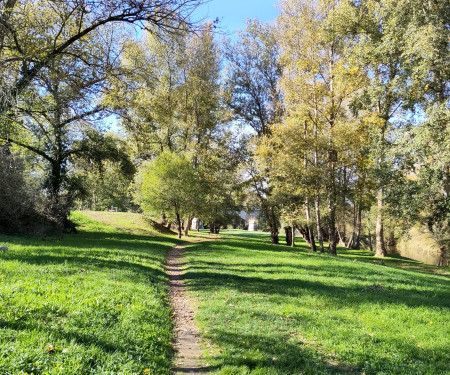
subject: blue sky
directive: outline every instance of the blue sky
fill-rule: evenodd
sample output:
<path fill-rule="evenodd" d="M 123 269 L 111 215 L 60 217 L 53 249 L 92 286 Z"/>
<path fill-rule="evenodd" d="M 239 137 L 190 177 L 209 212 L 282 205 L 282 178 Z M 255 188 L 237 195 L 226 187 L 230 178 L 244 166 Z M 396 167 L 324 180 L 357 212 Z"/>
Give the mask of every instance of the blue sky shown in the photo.
<path fill-rule="evenodd" d="M 214 19 L 218 17 L 221 22 L 220 25 L 224 32 L 235 33 L 237 30 L 245 28 L 245 22 L 247 18 L 252 19 L 257 18 L 264 22 L 269 22 L 274 21 L 278 13 L 276 6 L 278 2 L 277 0 L 211 0 L 197 9 L 194 16 L 195 18 Z"/>

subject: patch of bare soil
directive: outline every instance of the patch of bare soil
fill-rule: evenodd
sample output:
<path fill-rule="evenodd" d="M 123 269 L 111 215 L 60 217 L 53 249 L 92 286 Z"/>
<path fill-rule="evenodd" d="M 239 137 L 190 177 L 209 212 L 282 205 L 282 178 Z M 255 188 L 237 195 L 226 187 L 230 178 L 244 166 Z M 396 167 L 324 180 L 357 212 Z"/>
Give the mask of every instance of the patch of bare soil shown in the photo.
<path fill-rule="evenodd" d="M 173 369 L 173 374 L 203 374 L 208 373 L 208 367 L 204 363 L 202 356 L 202 350 L 200 345 L 201 339 L 198 328 L 196 328 L 194 320 L 195 316 L 194 304 L 187 295 L 182 276 L 184 264 L 183 251 L 185 245 L 177 245 L 168 253 L 166 271 L 169 276 L 170 284 L 170 298 L 173 310 L 173 315 L 175 326 L 175 341 L 174 346 L 176 350 L 176 357 L 175 366 Z"/>

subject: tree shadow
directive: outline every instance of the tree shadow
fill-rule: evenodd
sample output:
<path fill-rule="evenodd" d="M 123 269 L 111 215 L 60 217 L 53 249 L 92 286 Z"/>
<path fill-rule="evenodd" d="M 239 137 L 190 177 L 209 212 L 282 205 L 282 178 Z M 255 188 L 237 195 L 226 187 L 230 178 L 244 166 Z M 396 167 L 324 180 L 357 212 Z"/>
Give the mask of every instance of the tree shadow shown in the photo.
<path fill-rule="evenodd" d="M 402 305 L 413 308 L 436 308 L 444 311 L 450 307 L 450 280 L 439 276 L 426 275 L 404 270 L 394 270 L 381 265 L 368 265 L 324 254 L 316 254 L 287 247 L 274 252 L 274 247 L 251 237 L 252 241 L 231 238 L 225 242 L 215 242 L 192 245 L 187 248 L 187 255 L 191 260 L 184 276 L 186 282 L 193 294 L 205 292 L 211 296 L 223 290 L 226 294 L 237 298 L 232 307 L 225 304 L 222 309 L 235 318 L 249 313 L 249 307 L 241 311 L 237 304 L 253 294 L 264 300 L 271 299 L 277 304 L 292 297 L 293 301 L 303 294 L 319 296 L 336 310 L 340 308 L 357 310 L 362 306 L 376 306 L 379 310 L 385 306 Z M 208 334 L 214 344 L 224 350 L 213 356 L 213 365 L 217 368 L 233 367 L 233 371 L 241 373 L 238 367 L 243 366 L 250 370 L 261 368 L 275 370 L 269 373 L 289 374 L 294 373 L 313 374 L 352 373 L 356 368 L 325 359 L 316 348 L 306 348 L 301 341 L 294 341 L 290 335 L 264 335 L 256 329 L 250 332 L 230 322 L 229 326 L 220 324 L 220 328 L 208 325 Z M 403 373 L 405 365 L 394 358 L 375 356 L 365 353 L 364 359 L 356 365 L 359 372 L 364 371 L 368 374 L 386 370 L 386 373 Z M 421 351 L 419 355 L 414 344 L 404 343 L 398 337 L 384 339 L 376 338 L 382 347 L 408 347 L 408 353 L 413 361 L 415 353 L 423 359 L 421 367 L 428 363 L 425 355 L 436 356 L 432 349 Z M 282 316 L 312 326 L 319 324 L 314 316 L 309 316 L 300 310 Z M 281 315 L 268 312 L 259 312 L 257 308 L 251 312 L 258 322 L 279 320 Z M 339 314 L 334 318 L 336 324 L 352 327 L 352 321 L 344 322 L 345 318 Z M 447 358 L 442 348 L 441 365 L 436 365 L 437 370 L 446 368 L 442 358 Z M 289 252 L 284 257 L 276 258 L 280 251 Z M 423 366 L 414 373 L 426 373 Z M 220 307 L 210 305 L 213 310 L 221 311 Z M 273 257 L 267 256 L 263 252 L 273 252 Z M 222 316 L 225 312 L 217 312 Z M 265 327 L 263 322 L 259 327 Z"/>
<path fill-rule="evenodd" d="M 212 328 L 209 335 L 214 338 L 214 343 L 218 345 L 222 348 L 221 352 L 214 356 L 212 368 L 217 370 L 226 367 L 238 369 L 243 367 L 250 371 L 261 369 L 268 371 L 275 371 L 269 373 L 284 374 L 361 374 L 354 368 L 347 365 L 331 361 L 327 361 L 313 348 L 309 347 L 299 340 L 290 337 L 284 334 L 266 335 L 259 333 L 241 335 L 232 330 L 224 330 Z"/>
<path fill-rule="evenodd" d="M 170 312 L 167 295 L 168 287 L 168 277 L 164 271 L 165 257 L 171 247 L 182 242 L 173 238 L 105 231 L 88 231 L 77 234 L 68 234 L 58 238 L 47 238 L 0 235 L 0 241 L 7 242 L 9 250 L 0 254 L 0 274 L 7 274 L 7 281 L 16 284 L 12 289 L 14 294 L 10 296 L 0 293 L 0 299 L 7 314 L 0 316 L 0 330 L 11 336 L 11 344 L 0 340 L 1 349 L 24 342 L 20 350 L 28 358 L 44 359 L 40 367 L 43 374 L 59 361 L 72 356 L 84 366 L 89 366 L 88 354 L 97 356 L 92 362 L 92 368 L 87 368 L 85 374 L 100 371 L 107 361 L 114 364 L 119 356 L 122 360 L 152 364 L 159 363 L 167 374 L 173 353 L 170 343 Z M 29 343 L 40 337 L 53 343 L 60 342 L 84 351 L 66 354 L 62 353 L 62 348 L 56 349 L 54 353 L 48 354 L 40 341 L 37 347 L 26 347 Z M 30 373 L 38 373 L 31 363 L 24 362 L 19 369 Z M 19 340 L 14 337 L 31 337 L 30 341 Z M 4 262 L 12 262 L 3 269 Z M 0 374 L 4 369 L 0 360 Z M 31 272 L 30 277 L 21 274 Z M 98 294 L 100 303 L 94 299 Z M 136 297 L 135 292 L 143 293 Z"/>

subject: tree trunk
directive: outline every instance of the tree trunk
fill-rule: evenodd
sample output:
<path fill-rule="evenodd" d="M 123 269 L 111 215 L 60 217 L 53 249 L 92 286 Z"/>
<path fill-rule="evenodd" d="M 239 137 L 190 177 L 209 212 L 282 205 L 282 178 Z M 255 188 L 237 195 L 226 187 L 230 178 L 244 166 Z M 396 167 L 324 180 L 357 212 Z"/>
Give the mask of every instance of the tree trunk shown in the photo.
<path fill-rule="evenodd" d="M 372 238 L 371 233 L 369 228 L 368 233 L 369 249 L 372 253 L 373 251 Z"/>
<path fill-rule="evenodd" d="M 292 234 L 292 227 L 285 227 L 286 243 L 287 246 L 292 246 L 293 241 Z"/>
<path fill-rule="evenodd" d="M 184 234 L 187 238 L 189 235 L 189 231 L 192 224 L 192 217 L 189 216 L 186 221 L 186 224 L 184 230 Z"/>
<path fill-rule="evenodd" d="M 178 231 L 178 238 L 181 239 L 182 237 L 182 227 L 181 218 L 178 212 L 176 212 L 177 227 Z"/>
<path fill-rule="evenodd" d="M 329 188 L 330 190 L 328 196 L 328 213 L 329 235 L 329 244 L 328 253 L 333 255 L 337 255 L 337 251 L 336 247 L 337 243 L 336 228 L 336 203 L 335 168 L 335 163 L 337 159 L 336 151 L 330 150 L 328 153 L 328 168 Z M 329 142 L 331 143 L 331 139 Z"/>
<path fill-rule="evenodd" d="M 332 197 L 330 197 L 328 201 L 328 209 L 329 219 L 328 217 L 329 225 L 329 244 L 328 253 L 333 255 L 337 255 L 336 245 L 337 243 L 336 233 L 335 222 L 335 212 L 336 212 L 334 204 Z"/>
<path fill-rule="evenodd" d="M 354 202 L 353 213 L 353 222 L 352 233 L 349 239 L 349 241 L 346 247 L 349 248 L 349 249 L 354 247 L 355 240 L 356 226 L 357 217 L 356 216 L 356 202 Z"/>
<path fill-rule="evenodd" d="M 276 217 L 275 214 L 274 209 L 272 206 L 270 209 L 270 221 L 271 239 L 272 244 L 279 244 L 278 230 Z"/>
<path fill-rule="evenodd" d="M 318 238 L 319 244 L 320 252 L 323 253 L 325 252 L 324 248 L 323 239 L 323 234 L 321 226 L 320 202 L 320 197 L 318 193 L 315 198 L 315 206 L 316 222 Z"/>
<path fill-rule="evenodd" d="M 360 249 L 360 239 L 361 235 L 362 219 L 362 207 L 361 202 L 358 206 L 358 221 L 356 238 L 355 242 L 354 249 Z"/>
<path fill-rule="evenodd" d="M 316 250 L 315 242 L 314 237 L 313 230 L 311 226 L 310 219 L 310 208 L 309 197 L 306 197 L 305 202 L 305 211 L 307 223 L 307 232 L 309 240 L 308 243 L 310 247 L 311 251 L 315 252 Z M 306 154 L 305 152 L 304 161 L 304 168 L 306 172 L 308 168 L 308 159 Z M 305 121 L 304 126 L 304 138 L 306 141 L 307 137 L 307 125 L 308 125 L 307 121 Z"/>
<path fill-rule="evenodd" d="M 306 198 L 305 203 L 305 211 L 307 223 L 308 241 L 311 251 L 316 252 L 316 248 L 313 230 L 310 221 L 310 211 L 309 198 Z"/>
<path fill-rule="evenodd" d="M 346 246 L 345 239 L 346 241 L 345 232 L 341 226 L 341 230 L 337 229 L 337 237 L 339 240 L 339 246 Z"/>
<path fill-rule="evenodd" d="M 383 190 L 384 189 L 380 188 L 377 193 L 377 208 L 376 231 L 376 246 L 375 257 L 385 257 L 387 254 L 384 240 L 383 212 Z"/>
<path fill-rule="evenodd" d="M 310 239 L 310 247 L 313 252 L 317 252 L 317 249 L 315 241 L 314 231 L 312 226 L 310 226 L 308 227 Z"/>
<path fill-rule="evenodd" d="M 329 220 L 329 243 L 328 254 L 337 255 L 336 245 L 337 241 L 336 234 L 336 180 L 335 182 L 336 174 L 335 170 L 337 159 L 337 152 L 334 148 L 333 139 L 333 130 L 335 123 L 336 114 L 335 109 L 334 80 L 333 79 L 334 75 L 332 73 L 328 84 L 331 100 L 330 107 L 331 111 L 329 119 L 328 142 L 328 154 L 327 152 L 328 160 L 327 171 L 329 182 L 328 207 Z M 335 46 L 333 41 L 330 47 L 329 72 L 334 72 L 334 62 Z"/>

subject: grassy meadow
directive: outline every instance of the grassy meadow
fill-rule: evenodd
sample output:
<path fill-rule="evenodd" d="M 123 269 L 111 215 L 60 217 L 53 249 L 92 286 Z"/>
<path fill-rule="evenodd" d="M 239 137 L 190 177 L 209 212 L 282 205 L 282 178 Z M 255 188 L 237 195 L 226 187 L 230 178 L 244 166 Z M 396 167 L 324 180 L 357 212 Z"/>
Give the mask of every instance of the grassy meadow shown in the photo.
<path fill-rule="evenodd" d="M 341 257 L 308 253 L 305 243 L 299 242 L 295 249 L 285 246 L 272 246 L 267 234 L 239 231 L 224 231 L 224 240 L 192 245 L 187 249 L 186 281 L 192 294 L 198 301 L 198 320 L 204 335 L 204 343 L 212 373 L 235 375 L 244 374 L 260 375 L 265 374 L 450 374 L 450 281 L 448 277 L 433 275 L 435 268 L 397 257 L 375 261 L 370 253 L 362 251 L 340 251 Z"/>
<path fill-rule="evenodd" d="M 198 308 L 197 321 L 202 330 L 204 346 L 211 373 L 224 375 L 331 374 L 448 374 L 450 358 L 450 282 L 448 269 L 440 269 L 398 257 L 375 260 L 370 252 L 339 249 L 340 257 L 310 253 L 300 240 L 295 248 L 271 245 L 267 233 L 235 231 L 223 231 L 222 237 L 201 243 L 193 243 L 187 247 L 185 280 Z M 0 236 L 0 244 L 9 246 L 8 252 L 0 252 L 0 374 L 148 374 L 159 375 L 170 374 L 173 361 L 171 312 L 168 300 L 168 279 L 164 271 L 164 261 L 168 250 L 179 242 L 175 238 L 157 233 L 138 214 L 84 212 L 73 214 L 73 220 L 79 224 L 79 234 L 51 238 Z M 207 233 L 198 233 L 197 237 L 206 237 Z"/>
<path fill-rule="evenodd" d="M 168 282 L 163 265 L 167 251 L 178 242 L 174 239 L 146 230 L 144 224 L 140 225 L 140 215 L 115 213 L 89 214 L 109 224 L 99 223 L 79 213 L 74 213 L 72 219 L 80 225 L 78 234 L 46 239 L 8 236 L 0 236 L 0 243 L 9 246 L 8 252 L 0 252 L 0 375 L 17 374 L 170 374 L 173 354 L 171 313 L 167 298 Z M 133 234 L 117 227 L 138 229 L 139 234 Z"/>

